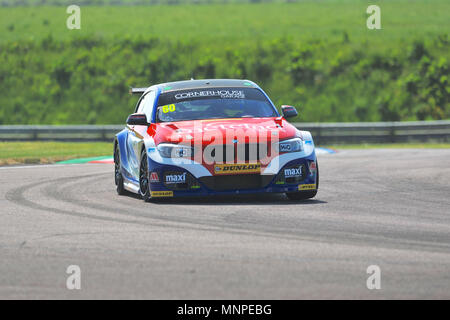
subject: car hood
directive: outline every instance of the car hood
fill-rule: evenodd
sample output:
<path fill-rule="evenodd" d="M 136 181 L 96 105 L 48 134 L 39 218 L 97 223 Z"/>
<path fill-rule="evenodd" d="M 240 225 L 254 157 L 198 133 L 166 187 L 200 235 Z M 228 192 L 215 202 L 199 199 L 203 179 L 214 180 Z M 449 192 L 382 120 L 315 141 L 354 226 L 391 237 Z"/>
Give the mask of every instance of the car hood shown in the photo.
<path fill-rule="evenodd" d="M 297 136 L 297 129 L 282 117 L 272 118 L 244 118 L 222 119 L 215 119 L 184 121 L 159 123 L 151 125 L 148 129 L 149 135 L 153 136 L 156 145 L 163 142 L 189 144 L 193 142 L 197 143 L 201 142 L 204 145 L 208 144 L 243 143 L 256 143 L 261 141 L 284 140 Z"/>

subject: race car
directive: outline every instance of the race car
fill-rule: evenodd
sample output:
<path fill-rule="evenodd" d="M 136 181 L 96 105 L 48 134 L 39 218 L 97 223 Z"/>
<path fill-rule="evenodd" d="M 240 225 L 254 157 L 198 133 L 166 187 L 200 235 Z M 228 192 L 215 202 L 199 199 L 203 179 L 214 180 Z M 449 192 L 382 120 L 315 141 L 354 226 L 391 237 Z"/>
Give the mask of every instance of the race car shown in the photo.
<path fill-rule="evenodd" d="M 140 95 L 134 113 L 128 116 L 125 128 L 114 137 L 115 182 L 117 193 L 121 195 L 128 191 L 139 194 L 146 202 L 157 198 L 245 194 L 252 193 L 285 193 L 290 200 L 310 199 L 316 195 L 319 185 L 319 171 L 313 139 L 310 132 L 299 130 L 285 119 L 298 116 L 296 107 L 281 105 L 281 115 L 266 93 L 255 83 L 248 80 L 226 79 L 211 79 L 170 82 L 143 88 L 130 88 L 131 93 Z"/>

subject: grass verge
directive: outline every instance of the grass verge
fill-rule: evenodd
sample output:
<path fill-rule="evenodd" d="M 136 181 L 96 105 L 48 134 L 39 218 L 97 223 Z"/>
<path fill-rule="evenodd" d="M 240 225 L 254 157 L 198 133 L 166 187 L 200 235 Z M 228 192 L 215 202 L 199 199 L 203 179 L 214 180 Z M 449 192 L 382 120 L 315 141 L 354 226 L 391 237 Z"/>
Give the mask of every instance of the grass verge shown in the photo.
<path fill-rule="evenodd" d="M 0 165 L 27 164 L 52 163 L 69 159 L 112 155 L 113 148 L 112 143 L 102 142 L 16 142 L 0 142 Z"/>
<path fill-rule="evenodd" d="M 105 142 L 84 142 L 80 143 L 76 142 L 0 142 L 0 165 L 29 164 L 39 164 L 52 163 L 71 159 L 106 156 L 112 156 L 112 144 Z M 351 149 L 397 148 L 398 149 L 410 148 L 427 149 L 450 149 L 450 143 L 434 143 L 430 144 L 406 143 L 400 144 L 364 144 L 342 145 L 322 146 L 324 147 L 336 150 Z"/>

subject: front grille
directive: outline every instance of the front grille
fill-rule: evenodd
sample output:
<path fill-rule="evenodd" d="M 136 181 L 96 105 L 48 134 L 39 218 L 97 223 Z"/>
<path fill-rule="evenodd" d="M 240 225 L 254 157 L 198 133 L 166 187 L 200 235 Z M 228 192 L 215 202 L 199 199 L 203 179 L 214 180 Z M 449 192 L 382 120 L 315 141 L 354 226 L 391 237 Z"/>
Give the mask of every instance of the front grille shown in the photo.
<path fill-rule="evenodd" d="M 272 175 L 243 174 L 241 175 L 213 176 L 202 177 L 198 179 L 208 188 L 215 191 L 237 190 L 254 189 L 266 187 L 270 183 L 274 176 Z"/>
<path fill-rule="evenodd" d="M 249 144 L 248 143 L 244 144 L 222 145 L 222 156 L 218 153 L 216 157 L 216 148 L 211 152 L 211 156 L 215 159 L 215 162 L 223 163 L 236 161 L 238 163 L 253 161 L 260 161 L 262 157 L 263 159 L 270 155 L 267 144 Z"/>

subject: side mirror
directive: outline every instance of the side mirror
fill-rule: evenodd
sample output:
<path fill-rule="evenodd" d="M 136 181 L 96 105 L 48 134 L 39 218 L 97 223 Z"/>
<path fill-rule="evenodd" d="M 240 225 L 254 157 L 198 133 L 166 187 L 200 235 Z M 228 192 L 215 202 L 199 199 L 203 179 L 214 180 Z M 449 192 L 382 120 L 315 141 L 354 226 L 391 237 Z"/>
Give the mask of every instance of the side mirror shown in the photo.
<path fill-rule="evenodd" d="M 287 105 L 282 105 L 281 108 L 283 117 L 286 118 L 290 118 L 298 116 L 298 113 L 295 107 Z"/>
<path fill-rule="evenodd" d="M 145 114 L 136 113 L 132 113 L 134 114 L 129 115 L 126 122 L 129 125 L 143 125 L 147 126 L 148 125 L 147 118 Z"/>

